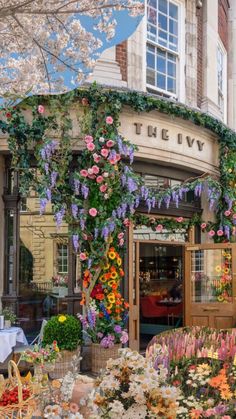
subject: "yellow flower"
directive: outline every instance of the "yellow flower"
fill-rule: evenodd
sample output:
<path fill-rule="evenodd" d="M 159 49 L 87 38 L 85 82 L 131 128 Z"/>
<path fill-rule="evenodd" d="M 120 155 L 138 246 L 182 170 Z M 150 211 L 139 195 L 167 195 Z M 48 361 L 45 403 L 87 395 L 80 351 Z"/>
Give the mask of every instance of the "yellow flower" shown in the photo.
<path fill-rule="evenodd" d="M 218 264 L 215 268 L 216 272 L 220 273 L 221 271 L 221 266 L 219 265 Z"/>
<path fill-rule="evenodd" d="M 117 261 L 118 266 L 121 266 L 122 262 L 121 258 L 119 257 L 118 256 Z"/>
<path fill-rule="evenodd" d="M 112 251 L 108 253 L 109 258 L 112 260 L 114 260 L 116 256 L 115 252 Z"/>
<path fill-rule="evenodd" d="M 229 268 L 225 268 L 224 271 L 225 274 L 228 274 L 229 272 Z"/>
<path fill-rule="evenodd" d="M 60 315 L 58 319 L 58 320 L 60 323 L 64 323 L 67 319 L 68 318 L 64 315 Z"/>
<path fill-rule="evenodd" d="M 112 279 L 113 280 L 109 280 L 108 283 L 108 284 L 111 288 L 112 285 L 116 284 L 116 281 Z"/>
<path fill-rule="evenodd" d="M 104 275 L 100 275 L 102 276 L 98 279 L 102 282 L 105 283 L 106 281 L 106 277 L 105 279 Z"/>
<path fill-rule="evenodd" d="M 111 278 L 114 279 L 116 279 L 118 276 L 117 272 L 112 272 L 111 274 Z"/>
<path fill-rule="evenodd" d="M 223 302 L 224 301 L 224 297 L 220 295 L 221 296 L 217 296 L 219 297 L 217 298 L 219 302 Z"/>
<path fill-rule="evenodd" d="M 107 297 L 107 298 L 110 304 L 111 302 L 111 304 L 115 303 L 115 297 L 114 293 L 110 293 Z"/>
<path fill-rule="evenodd" d="M 232 173 L 232 169 L 230 167 L 228 170 L 229 173 Z"/>
<path fill-rule="evenodd" d="M 102 268 L 105 270 L 109 270 L 110 266 L 110 264 L 108 263 Z"/>
<path fill-rule="evenodd" d="M 113 305 L 111 302 L 109 305 L 108 304 L 106 308 L 109 310 L 112 309 Z"/>

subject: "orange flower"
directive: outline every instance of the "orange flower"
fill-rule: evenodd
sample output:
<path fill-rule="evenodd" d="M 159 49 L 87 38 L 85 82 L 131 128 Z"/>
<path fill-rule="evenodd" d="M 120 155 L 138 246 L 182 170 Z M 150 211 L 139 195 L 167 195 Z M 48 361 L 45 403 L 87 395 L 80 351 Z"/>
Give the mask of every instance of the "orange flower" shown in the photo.
<path fill-rule="evenodd" d="M 129 303 L 125 302 L 124 301 L 124 306 L 126 309 L 129 308 Z"/>
<path fill-rule="evenodd" d="M 80 304 L 80 305 L 84 305 L 86 301 L 85 295 L 86 294 L 82 293 L 82 298 Z"/>
<path fill-rule="evenodd" d="M 190 411 L 190 415 L 191 419 L 197 419 L 201 417 L 201 415 L 202 411 L 198 409 L 193 409 Z"/>
<path fill-rule="evenodd" d="M 119 269 L 120 275 L 121 276 L 123 277 L 124 276 L 124 272 L 123 269 Z"/>
<path fill-rule="evenodd" d="M 118 285 L 115 283 L 112 285 L 112 289 L 114 290 L 117 290 Z"/>
<path fill-rule="evenodd" d="M 104 294 L 100 293 L 98 294 L 96 294 L 95 298 L 98 300 L 103 300 L 104 298 Z"/>

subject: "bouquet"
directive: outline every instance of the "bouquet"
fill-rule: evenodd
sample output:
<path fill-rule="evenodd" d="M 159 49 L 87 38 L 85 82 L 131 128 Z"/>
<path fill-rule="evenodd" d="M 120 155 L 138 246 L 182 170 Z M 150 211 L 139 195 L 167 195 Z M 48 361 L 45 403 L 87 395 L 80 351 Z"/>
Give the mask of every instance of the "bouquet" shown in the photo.
<path fill-rule="evenodd" d="M 128 342 L 128 334 L 125 328 L 126 318 L 127 320 L 127 315 L 125 312 L 121 318 L 120 316 L 120 321 L 118 321 L 111 316 L 107 311 L 102 302 L 100 305 L 100 309 L 98 309 L 96 304 L 94 301 L 90 303 L 87 313 L 85 317 L 80 314 L 78 316 L 83 326 L 84 333 L 88 335 L 92 342 L 100 344 L 103 348 L 112 348 L 115 344 L 120 343 L 124 344 Z"/>
<path fill-rule="evenodd" d="M 53 286 L 57 286 L 60 287 L 58 286 L 68 287 L 68 277 L 66 274 L 65 276 L 61 275 L 57 275 L 52 277 Z"/>
<path fill-rule="evenodd" d="M 54 363 L 58 357 L 59 353 L 59 349 L 55 340 L 52 345 L 47 345 L 43 348 L 39 347 L 39 345 L 34 345 L 33 349 L 28 349 L 22 353 L 21 358 L 21 360 L 43 367 L 47 364 Z"/>
<path fill-rule="evenodd" d="M 153 418 L 162 417 L 168 419 L 176 419 L 177 406 L 176 400 L 179 394 L 178 389 L 173 386 L 166 385 L 166 379 L 168 372 L 166 368 L 160 366 L 159 371 L 156 371 L 145 358 L 138 353 L 127 348 L 120 350 L 120 358 L 114 360 L 110 359 L 107 363 L 107 367 L 103 375 L 97 380 L 95 389 L 89 397 L 89 404 L 93 413 L 91 418 L 121 418 L 124 414 L 126 419 L 147 418 Z"/>

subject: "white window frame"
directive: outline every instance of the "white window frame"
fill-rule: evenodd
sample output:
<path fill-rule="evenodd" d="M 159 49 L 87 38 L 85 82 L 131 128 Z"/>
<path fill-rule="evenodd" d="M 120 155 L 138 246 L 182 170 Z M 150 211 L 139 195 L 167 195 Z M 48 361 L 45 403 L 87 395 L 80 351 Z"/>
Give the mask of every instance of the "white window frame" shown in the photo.
<path fill-rule="evenodd" d="M 220 38 L 218 38 L 217 51 L 217 99 L 217 103 L 224 122 L 227 123 L 227 52 Z M 219 88 L 218 77 L 218 53 L 219 49 L 222 54 L 223 60 L 223 64 L 222 85 L 222 89 L 221 92 Z M 222 109 L 219 105 L 219 93 L 221 93 L 223 101 L 223 107 Z"/>
<path fill-rule="evenodd" d="M 56 266 L 57 274 L 62 275 L 68 275 L 68 270 L 69 260 L 68 255 L 69 257 L 69 252 L 68 243 L 63 243 L 57 242 L 56 245 Z M 59 271 L 59 254 L 58 247 L 61 246 L 66 246 L 67 248 L 67 271 Z M 64 265 L 64 263 L 62 263 L 62 268 Z M 64 255 L 63 256 L 64 258 Z"/>
<path fill-rule="evenodd" d="M 178 7 L 178 47 L 177 52 L 173 51 L 168 48 L 164 47 L 156 42 L 149 39 L 147 35 L 147 26 L 148 22 L 147 15 L 147 0 L 145 0 L 146 13 L 145 14 L 145 27 L 146 33 L 145 52 L 144 57 L 145 55 L 145 66 L 144 77 L 146 89 L 151 92 L 162 94 L 165 96 L 172 97 L 183 103 L 185 102 L 185 30 L 183 30 L 185 27 L 185 4 L 184 0 L 169 0 Z M 168 90 L 164 90 L 157 87 L 146 82 L 147 68 L 146 56 L 147 48 L 147 44 L 153 45 L 162 50 L 170 53 L 177 56 L 176 65 L 176 93 L 169 92 Z"/>

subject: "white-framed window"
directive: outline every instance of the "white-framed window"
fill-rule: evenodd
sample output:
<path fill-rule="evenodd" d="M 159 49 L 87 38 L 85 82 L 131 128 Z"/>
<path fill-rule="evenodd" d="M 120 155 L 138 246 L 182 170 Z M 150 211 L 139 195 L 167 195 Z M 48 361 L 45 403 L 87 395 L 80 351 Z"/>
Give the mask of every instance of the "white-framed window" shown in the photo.
<path fill-rule="evenodd" d="M 56 260 L 57 268 L 57 273 L 60 274 L 68 274 L 68 245 L 66 244 L 57 243 L 57 262 Z"/>
<path fill-rule="evenodd" d="M 146 78 L 147 88 L 156 90 L 169 96 L 178 96 L 178 78 L 180 73 L 179 69 L 180 59 L 180 3 L 172 0 L 147 0 L 147 36 L 146 59 L 147 68 L 146 69 Z"/>
<path fill-rule="evenodd" d="M 227 54 L 225 49 L 223 46 L 222 42 L 218 42 L 217 51 L 217 74 L 218 96 L 218 105 L 222 115 L 223 120 L 226 122 L 227 108 Z"/>

